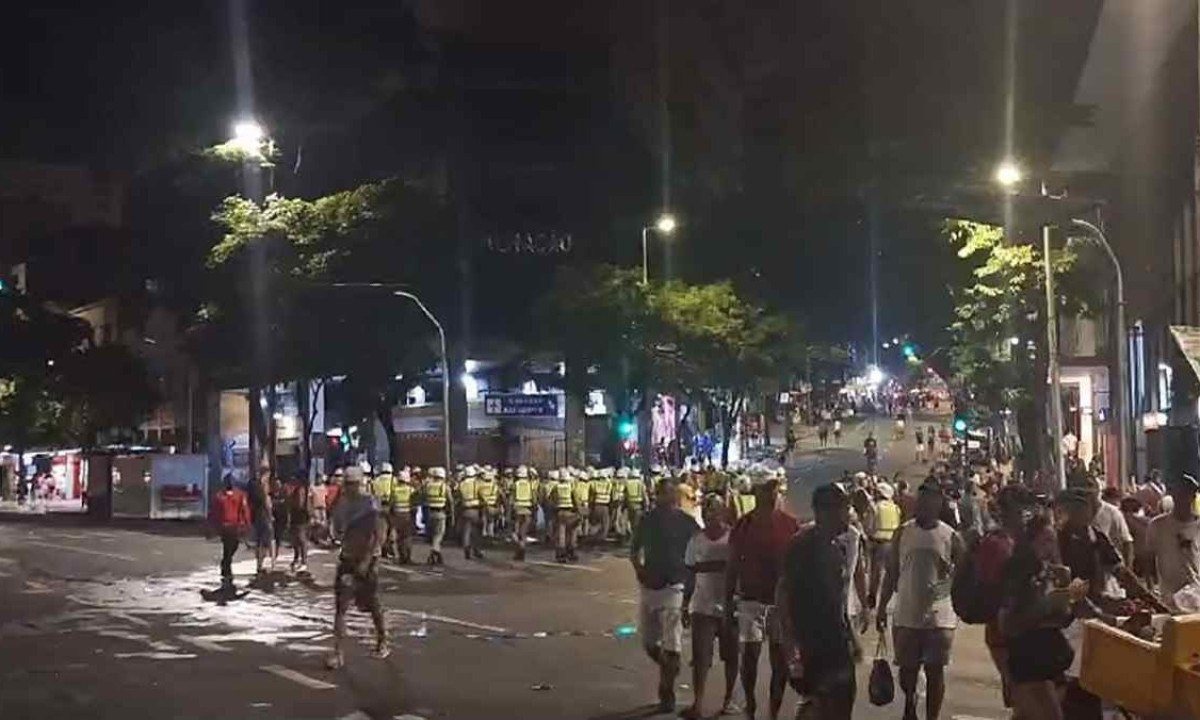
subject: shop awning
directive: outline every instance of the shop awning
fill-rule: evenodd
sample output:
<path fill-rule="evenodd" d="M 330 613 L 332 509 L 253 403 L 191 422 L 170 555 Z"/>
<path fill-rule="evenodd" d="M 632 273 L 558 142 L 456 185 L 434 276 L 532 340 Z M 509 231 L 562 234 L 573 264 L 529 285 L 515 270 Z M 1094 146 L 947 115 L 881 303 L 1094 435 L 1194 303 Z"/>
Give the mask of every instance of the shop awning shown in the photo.
<path fill-rule="evenodd" d="M 1169 326 L 1171 335 L 1183 356 L 1191 368 L 1196 378 L 1200 381 L 1200 327 L 1190 326 Z"/>

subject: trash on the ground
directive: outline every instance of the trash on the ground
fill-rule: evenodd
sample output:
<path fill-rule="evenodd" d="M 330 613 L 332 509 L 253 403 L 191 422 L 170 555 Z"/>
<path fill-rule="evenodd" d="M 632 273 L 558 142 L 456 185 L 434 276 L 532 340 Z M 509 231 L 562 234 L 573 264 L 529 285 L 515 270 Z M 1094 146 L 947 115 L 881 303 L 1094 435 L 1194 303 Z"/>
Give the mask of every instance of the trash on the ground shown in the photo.
<path fill-rule="evenodd" d="M 539 683 L 539 684 L 532 685 L 530 689 L 534 691 L 547 691 L 552 689 L 554 687 L 552 685 L 545 683 Z"/>
<path fill-rule="evenodd" d="M 688 684 L 686 683 L 682 683 L 678 685 L 678 688 L 686 690 L 691 688 L 692 687 Z"/>
<path fill-rule="evenodd" d="M 539 631 L 532 634 L 532 637 L 537 638 L 544 638 L 548 637 L 548 633 L 544 631 Z"/>
<path fill-rule="evenodd" d="M 423 638 L 428 636 L 428 629 L 426 623 L 422 622 L 417 628 L 409 631 L 408 635 L 411 637 Z"/>
<path fill-rule="evenodd" d="M 637 629 L 635 625 L 631 624 L 625 624 L 617 627 L 614 631 L 614 635 L 618 637 L 628 637 L 636 635 Z"/>

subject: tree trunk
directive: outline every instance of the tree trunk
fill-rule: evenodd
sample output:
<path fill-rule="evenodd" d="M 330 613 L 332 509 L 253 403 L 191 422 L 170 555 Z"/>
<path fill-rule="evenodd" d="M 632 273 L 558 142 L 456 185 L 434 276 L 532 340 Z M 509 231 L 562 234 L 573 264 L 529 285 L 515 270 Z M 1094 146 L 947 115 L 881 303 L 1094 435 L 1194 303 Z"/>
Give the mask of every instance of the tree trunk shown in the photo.
<path fill-rule="evenodd" d="M 253 386 L 249 389 L 248 396 L 249 424 L 249 436 L 250 450 L 248 458 L 248 476 L 253 479 L 266 462 L 266 451 L 268 439 L 263 403 L 263 389 L 259 386 Z"/>
<path fill-rule="evenodd" d="M 687 422 L 693 410 L 694 403 L 689 400 L 686 410 L 683 415 L 678 418 L 675 430 L 676 444 L 677 451 L 676 464 L 681 467 L 684 455 L 684 445 L 683 430 L 687 428 Z"/>
<path fill-rule="evenodd" d="M 311 433 L 312 417 L 310 413 L 310 408 L 312 404 L 312 388 L 311 383 L 306 377 L 295 381 L 293 385 L 293 391 L 299 417 L 301 422 L 301 428 L 299 442 L 300 467 L 311 473 Z"/>

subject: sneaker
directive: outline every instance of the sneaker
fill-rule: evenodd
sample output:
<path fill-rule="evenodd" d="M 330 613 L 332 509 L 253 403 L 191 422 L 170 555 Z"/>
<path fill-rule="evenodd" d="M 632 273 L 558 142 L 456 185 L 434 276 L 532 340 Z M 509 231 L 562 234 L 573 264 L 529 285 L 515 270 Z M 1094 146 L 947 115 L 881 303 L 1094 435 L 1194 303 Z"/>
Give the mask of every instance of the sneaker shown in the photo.
<path fill-rule="evenodd" d="M 344 667 L 345 663 L 343 654 L 339 651 L 332 654 L 327 658 L 325 664 L 327 669 L 334 670 Z"/>
<path fill-rule="evenodd" d="M 377 644 L 372 656 L 378 659 L 385 659 L 389 657 L 391 653 L 391 649 L 389 644 L 385 642 Z"/>

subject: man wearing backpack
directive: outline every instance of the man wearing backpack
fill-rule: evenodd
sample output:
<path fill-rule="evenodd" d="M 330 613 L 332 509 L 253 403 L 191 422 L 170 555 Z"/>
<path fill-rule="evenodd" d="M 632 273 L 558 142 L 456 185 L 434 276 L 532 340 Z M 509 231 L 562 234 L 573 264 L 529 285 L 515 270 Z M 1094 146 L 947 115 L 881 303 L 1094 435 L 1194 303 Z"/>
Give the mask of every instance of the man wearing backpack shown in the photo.
<path fill-rule="evenodd" d="M 1011 707 L 1008 653 L 1005 637 L 998 624 L 998 614 L 1005 567 L 1012 555 L 1017 541 L 1022 534 L 1028 518 L 1035 509 L 1037 501 L 1033 493 L 1022 485 L 1006 485 L 997 494 L 995 500 L 996 513 L 1000 526 L 984 535 L 969 548 L 966 559 L 956 573 L 952 590 L 952 598 L 955 611 L 963 622 L 970 624 L 985 624 L 985 642 L 1001 679 L 1003 699 L 1006 707 Z"/>

